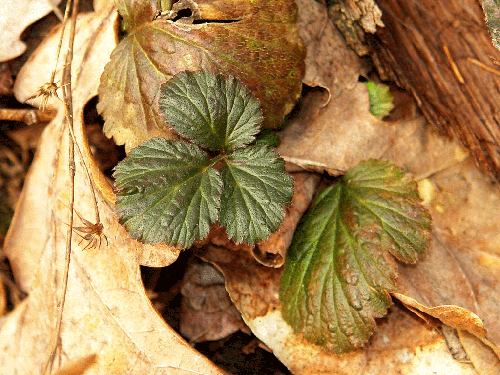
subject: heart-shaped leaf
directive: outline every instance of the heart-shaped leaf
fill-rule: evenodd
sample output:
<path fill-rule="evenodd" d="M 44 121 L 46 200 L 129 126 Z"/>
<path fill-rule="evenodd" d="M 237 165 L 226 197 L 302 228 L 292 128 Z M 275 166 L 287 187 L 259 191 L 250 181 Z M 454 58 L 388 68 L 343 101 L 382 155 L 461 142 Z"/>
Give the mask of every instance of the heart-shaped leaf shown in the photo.
<path fill-rule="evenodd" d="M 415 262 L 418 254 L 429 248 L 431 222 L 429 213 L 420 205 L 415 183 L 400 169 L 388 162 L 372 160 L 362 163 L 348 172 L 339 183 L 323 190 L 295 232 L 292 244 L 288 251 L 280 291 L 283 318 L 298 332 L 313 343 L 324 346 L 335 352 L 344 352 L 363 345 L 375 329 L 374 317 L 383 317 L 391 301 L 387 291 L 395 289 L 394 281 L 396 274 L 395 265 L 388 252 L 405 262 Z"/>

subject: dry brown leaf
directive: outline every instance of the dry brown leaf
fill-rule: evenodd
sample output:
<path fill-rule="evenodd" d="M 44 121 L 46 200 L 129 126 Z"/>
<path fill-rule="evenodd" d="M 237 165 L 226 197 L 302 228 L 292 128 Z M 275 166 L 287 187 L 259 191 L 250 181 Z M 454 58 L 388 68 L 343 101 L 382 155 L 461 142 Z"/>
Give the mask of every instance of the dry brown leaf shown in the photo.
<path fill-rule="evenodd" d="M 477 370 L 480 375 L 494 375 L 500 373 L 500 366 L 499 353 L 497 352 L 487 344 L 477 339 L 477 337 L 466 331 L 458 330 L 458 334 L 461 342 L 469 358 L 471 358 Z"/>
<path fill-rule="evenodd" d="M 280 135 L 282 141 L 278 149 L 282 157 L 287 161 L 304 168 L 319 171 L 326 171 L 333 175 L 339 175 L 356 165 L 361 161 L 382 156 L 393 140 L 404 136 L 410 129 L 387 123 L 377 119 L 369 111 L 369 103 L 368 92 L 365 85 L 359 83 L 353 90 L 345 90 L 336 98 L 331 100 L 326 107 L 320 107 L 324 101 L 323 93 L 313 90 L 305 99 L 300 113 L 287 127 Z"/>
<path fill-rule="evenodd" d="M 220 370 L 193 349 L 158 316 L 147 296 L 140 275 L 139 265 L 167 266 L 177 258 L 178 250 L 160 246 L 146 246 L 128 238 L 124 228 L 119 225 L 114 209 L 112 188 L 93 162 L 83 130 L 83 108 L 89 99 L 96 94 L 100 76 L 114 43 L 113 25 L 117 15 L 111 1 L 95 4 L 95 14 L 80 16 L 75 44 L 77 49 L 73 65 L 73 93 L 75 116 L 75 134 L 97 190 L 97 197 L 101 218 L 108 244 L 100 247 L 83 249 L 87 244 L 74 235 L 67 293 L 62 322 L 60 357 L 55 362 L 62 366 L 70 361 L 94 353 L 98 354 L 97 363 L 86 373 L 91 374 L 131 373 L 186 374 L 222 374 Z M 3 374 L 24 373 L 39 373 L 50 353 L 49 343 L 55 327 L 57 305 L 60 301 L 60 294 L 67 228 L 63 223 L 68 221 L 68 134 L 63 121 L 64 115 L 61 109 L 57 116 L 47 127 L 43 134 L 5 243 L 5 249 L 19 284 L 30 295 L 5 320 L 0 330 L 0 366 Z M 45 48 L 51 50 L 58 37 L 53 34 L 36 53 L 23 71 L 17 86 L 22 93 L 31 92 L 46 78 L 42 73 L 51 71 L 39 58 L 46 55 Z M 84 219 L 93 220 L 94 211 L 89 182 L 82 168 L 81 159 L 76 152 L 75 209 Z"/>
<path fill-rule="evenodd" d="M 360 75 L 366 71 L 361 60 L 351 48 L 347 46 L 344 38 L 334 25 L 327 13 L 327 9 L 324 1 L 306 0 L 296 0 L 299 11 L 298 23 L 299 27 L 299 34 L 306 46 L 306 69 L 303 81 L 306 85 L 313 87 L 318 86 L 328 90 L 329 96 L 335 98 L 345 89 L 352 89 L 356 84 Z M 328 101 L 327 97 L 324 102 Z"/>
<path fill-rule="evenodd" d="M 54 375 L 82 375 L 86 373 L 86 372 L 96 361 L 97 356 L 95 354 L 91 354 L 87 356 L 72 362 L 63 368 L 57 371 Z"/>
<path fill-rule="evenodd" d="M 0 62 L 10 60 L 22 54 L 26 48 L 25 44 L 20 39 L 21 35 L 25 28 L 32 23 L 50 13 L 59 4 L 60 0 L 46 0 L 42 1 L 38 0 L 4 0 L 0 9 L 0 40 L 2 40 L 0 47 Z"/>
<path fill-rule="evenodd" d="M 224 285 L 224 278 L 210 263 L 192 263 L 188 267 L 181 286 L 182 300 L 182 311 L 179 324 L 180 333 L 191 342 L 216 341 L 224 338 L 241 329 L 248 330 L 242 320 L 239 312 L 232 303 Z"/>

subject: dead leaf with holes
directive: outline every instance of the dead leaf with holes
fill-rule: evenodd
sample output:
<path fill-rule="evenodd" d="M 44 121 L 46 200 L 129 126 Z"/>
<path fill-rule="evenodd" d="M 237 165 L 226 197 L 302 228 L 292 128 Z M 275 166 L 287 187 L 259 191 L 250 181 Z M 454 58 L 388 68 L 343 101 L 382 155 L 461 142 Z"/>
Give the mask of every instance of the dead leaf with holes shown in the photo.
<path fill-rule="evenodd" d="M 117 14 L 111 1 L 94 2 L 95 13 L 81 15 L 78 20 L 72 76 L 75 117 L 75 134 L 97 191 L 98 206 L 108 245 L 84 250 L 86 243 L 74 234 L 67 292 L 56 367 L 73 363 L 95 354 L 96 361 L 85 374 L 137 373 L 178 374 L 223 374 L 220 370 L 191 347 L 163 321 L 153 308 L 142 283 L 139 265 L 166 266 L 177 258 L 179 251 L 165 246 L 146 246 L 129 238 L 114 212 L 114 196 L 110 184 L 95 165 L 83 132 L 83 107 L 96 94 L 100 75 L 114 46 Z M 0 329 L 0 366 L 3 374 L 39 374 L 50 353 L 49 343 L 55 327 L 57 305 L 60 301 L 61 282 L 63 269 L 68 216 L 68 134 L 60 104 L 55 98 L 50 105 L 59 109 L 57 116 L 47 127 L 42 136 L 11 226 L 5 241 L 5 249 L 19 285 L 30 295 L 5 318 Z M 16 95 L 21 98 L 36 90 L 38 86 L 48 80 L 53 62 L 44 58 L 57 46 L 58 31 L 54 31 L 35 53 L 20 73 L 16 85 Z M 93 220 L 95 213 L 88 179 L 83 169 L 81 157 L 76 152 L 75 209 L 84 219 Z M 79 225 L 77 217 L 74 225 Z"/>
<path fill-rule="evenodd" d="M 119 0 L 117 4 L 125 23 L 127 34 L 114 51 L 101 79 L 98 109 L 105 120 L 104 131 L 108 137 L 113 137 L 117 144 L 125 144 L 128 150 L 153 137 L 171 138 L 175 135 L 160 112 L 158 103 L 160 90 L 160 85 L 181 71 L 203 69 L 234 76 L 243 82 L 260 101 L 265 119 L 264 126 L 275 128 L 281 125 L 285 114 L 290 112 L 301 92 L 301 81 L 304 69 L 304 49 L 299 38 L 296 21 L 297 9 L 293 0 L 218 1 L 200 0 L 185 0 L 174 3 L 173 8 L 162 13 L 156 2 L 137 2 L 129 0 Z"/>

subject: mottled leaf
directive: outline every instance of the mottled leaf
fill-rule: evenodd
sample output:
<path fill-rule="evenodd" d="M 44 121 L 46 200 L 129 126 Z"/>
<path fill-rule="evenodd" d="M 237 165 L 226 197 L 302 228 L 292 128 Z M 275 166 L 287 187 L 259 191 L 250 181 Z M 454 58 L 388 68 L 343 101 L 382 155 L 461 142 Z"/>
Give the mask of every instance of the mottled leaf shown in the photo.
<path fill-rule="evenodd" d="M 217 220 L 222 189 L 222 181 L 218 171 L 211 166 L 209 157 L 196 146 L 188 143 L 155 138 L 145 142 L 140 146 L 131 150 L 128 156 L 115 169 L 116 185 L 118 189 L 117 198 L 118 213 L 122 223 L 133 237 L 145 242 L 154 244 L 162 242 L 178 247 L 189 247 L 194 241 L 203 239 L 208 233 L 212 224 Z"/>
<path fill-rule="evenodd" d="M 122 14 L 128 33 L 113 52 L 101 78 L 98 109 L 105 119 L 104 131 L 107 136 L 114 137 L 116 142 L 131 148 L 154 136 L 167 137 L 174 136 L 160 112 L 159 105 L 160 85 L 181 71 L 193 71 L 202 69 L 237 77 L 261 103 L 264 117 L 264 127 L 278 127 L 286 114 L 290 111 L 300 94 L 304 64 L 305 50 L 299 38 L 296 24 L 297 10 L 294 0 L 271 0 L 239 1 L 225 0 L 215 2 L 206 0 L 176 2 L 171 12 L 155 13 L 157 1 L 118 0 L 117 5 Z M 192 16 L 183 19 L 181 9 L 188 9 Z"/>
<path fill-rule="evenodd" d="M 221 172 L 224 183 L 224 190 L 221 200 L 220 225 L 225 226 L 229 237 L 238 243 L 243 242 L 250 244 L 266 239 L 271 233 L 277 230 L 284 217 L 284 210 L 283 206 L 289 204 L 293 193 L 293 180 L 290 175 L 286 174 L 284 168 L 284 162 L 275 151 L 261 145 L 257 145 L 235 151 L 226 158 L 227 165 L 222 168 Z"/>
<path fill-rule="evenodd" d="M 362 163 L 348 172 L 339 183 L 322 191 L 309 211 L 302 219 L 287 254 L 284 274 L 281 280 L 280 296 L 283 317 L 298 333 L 302 333 L 306 339 L 337 353 L 351 350 L 364 344 L 373 332 L 375 326 L 374 318 L 383 316 L 391 302 L 388 292 L 396 287 L 394 281 L 396 274 L 395 265 L 388 252 L 405 262 L 414 262 L 418 254 L 428 249 L 430 242 L 430 216 L 420 204 L 415 183 L 391 163 L 371 160 Z"/>
<path fill-rule="evenodd" d="M 161 93 L 160 106 L 168 122 L 176 132 L 193 141 L 203 147 L 216 151 L 223 151 L 230 152 L 253 141 L 260 128 L 262 117 L 259 103 L 242 84 L 233 77 L 225 77 L 221 75 L 215 75 L 207 71 L 198 71 L 196 72 L 183 72 L 178 74 L 162 86 Z"/>

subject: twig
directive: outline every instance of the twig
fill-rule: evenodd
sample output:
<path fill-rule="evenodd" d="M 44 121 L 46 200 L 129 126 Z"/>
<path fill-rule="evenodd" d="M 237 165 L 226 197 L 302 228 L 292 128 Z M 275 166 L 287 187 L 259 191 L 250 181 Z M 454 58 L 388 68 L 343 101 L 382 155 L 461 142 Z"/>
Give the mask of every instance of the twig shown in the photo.
<path fill-rule="evenodd" d="M 28 125 L 33 125 L 39 123 L 47 123 L 51 121 L 55 116 L 55 111 L 43 111 L 39 109 L 18 109 L 0 108 L 0 120 L 13 121 L 23 122 Z"/>
<path fill-rule="evenodd" d="M 467 60 L 472 63 L 496 75 L 500 76 L 500 71 L 498 71 L 498 70 L 488 66 L 481 62 L 475 59 L 469 57 Z"/>
<path fill-rule="evenodd" d="M 50 355 L 46 362 L 42 373 L 47 374 L 51 373 L 60 338 L 62 315 L 64 309 L 67 287 L 70 260 L 71 258 L 71 246 L 72 240 L 74 215 L 73 211 L 74 203 L 74 183 L 75 173 L 74 144 L 73 140 L 70 136 L 68 161 L 69 167 L 69 203 L 70 207 L 69 226 L 67 233 L 66 243 L 65 260 L 63 275 L 61 297 L 57 305 L 56 328 L 52 334 L 50 349 L 51 348 Z M 65 106 L 66 118 L 66 122 L 69 128 L 73 129 L 73 110 L 71 80 L 71 70 L 77 14 L 79 0 L 68 1 L 61 32 L 61 36 L 57 56 L 59 55 L 65 29 L 65 24 L 71 7 L 72 11 L 68 49 L 62 77 L 63 86 L 63 99 Z M 55 69 L 51 78 L 51 84 L 55 76 Z"/>
<path fill-rule="evenodd" d="M 464 84 L 465 83 L 464 79 L 459 70 L 458 67 L 453 59 L 452 55 L 451 54 L 447 45 L 443 45 L 443 49 L 447 58 L 449 61 L 452 69 L 458 81 L 462 84 Z"/>

